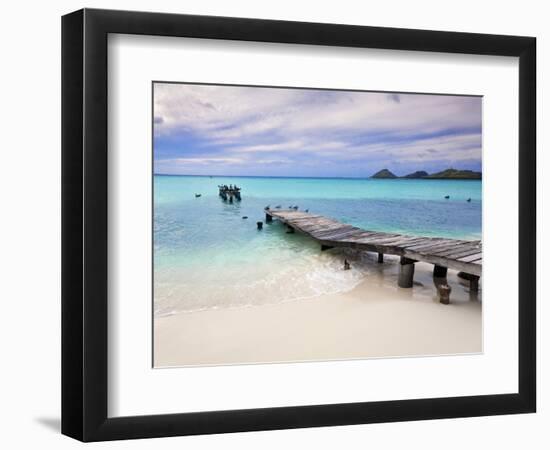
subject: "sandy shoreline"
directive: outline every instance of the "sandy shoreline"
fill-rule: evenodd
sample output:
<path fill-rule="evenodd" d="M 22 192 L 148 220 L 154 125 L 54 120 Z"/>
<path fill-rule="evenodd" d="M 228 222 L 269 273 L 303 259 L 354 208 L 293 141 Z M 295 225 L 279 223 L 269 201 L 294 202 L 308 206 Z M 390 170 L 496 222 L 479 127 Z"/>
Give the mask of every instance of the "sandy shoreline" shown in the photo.
<path fill-rule="evenodd" d="M 386 263 L 378 266 L 357 286 L 349 292 L 323 295 L 319 297 L 276 304 L 183 313 L 155 319 L 154 334 L 154 367 L 280 362 L 400 356 L 412 356 L 482 352 L 482 324 L 481 303 L 477 297 L 470 294 L 466 284 L 459 279 L 454 271 L 449 271 L 449 283 L 452 289 L 451 305 L 442 305 L 438 301 L 431 273 L 431 265 L 417 264 L 414 288 L 402 290 L 396 286 L 397 265 Z"/>

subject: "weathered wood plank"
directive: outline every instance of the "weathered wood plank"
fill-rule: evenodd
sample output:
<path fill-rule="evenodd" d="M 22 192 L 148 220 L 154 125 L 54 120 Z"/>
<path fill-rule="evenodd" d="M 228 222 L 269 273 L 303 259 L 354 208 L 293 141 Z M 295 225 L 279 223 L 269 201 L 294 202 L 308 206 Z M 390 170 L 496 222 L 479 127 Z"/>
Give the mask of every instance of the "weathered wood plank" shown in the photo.
<path fill-rule="evenodd" d="M 331 235 L 335 234 L 339 234 L 350 230 L 354 230 L 355 228 L 351 226 L 343 226 L 341 225 L 337 227 L 331 227 L 319 229 L 316 230 L 310 233 L 316 237 L 322 238 L 322 237 Z"/>
<path fill-rule="evenodd" d="M 362 239 L 366 239 L 374 237 L 380 237 L 385 235 L 385 233 L 381 233 L 366 231 L 362 230 L 362 233 L 357 236 L 355 236 L 352 238 L 346 239 L 346 241 L 354 242 L 358 242 Z"/>
<path fill-rule="evenodd" d="M 458 242 L 447 241 L 447 242 L 429 245 L 422 247 L 408 247 L 408 249 L 421 253 L 429 253 L 431 254 L 439 252 L 446 252 L 455 250 L 455 251 L 459 249 L 462 243 Z"/>
<path fill-rule="evenodd" d="M 359 229 L 354 228 L 352 229 L 336 231 L 330 234 L 321 236 L 320 239 L 321 240 L 339 241 L 348 236 L 353 236 L 361 232 L 360 231 Z"/>
<path fill-rule="evenodd" d="M 398 235 L 391 235 L 387 233 L 374 233 L 372 234 L 363 236 L 357 239 L 357 242 L 364 243 L 368 243 L 376 241 L 376 242 L 380 242 L 383 240 L 388 240 L 388 239 L 396 237 Z"/>
<path fill-rule="evenodd" d="M 452 244 L 449 240 L 441 238 L 431 238 L 427 237 L 426 242 L 418 244 L 414 244 L 406 247 L 407 248 L 415 251 L 430 247 L 435 248 Z"/>
<path fill-rule="evenodd" d="M 381 245 L 393 246 L 397 246 L 395 245 L 401 246 L 407 243 L 416 242 L 420 242 L 418 238 L 412 238 L 404 239 L 403 236 L 397 235 L 388 235 L 388 237 L 386 238 L 381 239 L 377 242 Z"/>
<path fill-rule="evenodd" d="M 459 258 L 469 256 L 480 252 L 481 248 L 478 246 L 473 246 L 469 247 L 465 246 L 459 251 L 447 252 L 443 255 L 441 256 L 444 256 L 448 258 L 459 259 Z"/>
<path fill-rule="evenodd" d="M 479 253 L 461 258 L 457 259 L 460 261 L 465 262 L 472 262 L 482 258 L 482 254 L 481 252 Z"/>

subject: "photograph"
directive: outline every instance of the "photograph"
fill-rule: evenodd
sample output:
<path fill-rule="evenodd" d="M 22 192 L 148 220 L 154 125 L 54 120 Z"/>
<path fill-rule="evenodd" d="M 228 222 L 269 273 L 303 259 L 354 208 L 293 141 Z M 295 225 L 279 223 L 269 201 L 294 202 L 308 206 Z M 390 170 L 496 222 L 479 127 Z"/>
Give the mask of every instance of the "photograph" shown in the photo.
<path fill-rule="evenodd" d="M 153 232 L 153 364 L 154 368 L 325 361 L 376 358 L 482 354 L 482 96 L 423 93 L 340 90 L 299 87 L 221 85 L 155 80 L 152 84 Z"/>

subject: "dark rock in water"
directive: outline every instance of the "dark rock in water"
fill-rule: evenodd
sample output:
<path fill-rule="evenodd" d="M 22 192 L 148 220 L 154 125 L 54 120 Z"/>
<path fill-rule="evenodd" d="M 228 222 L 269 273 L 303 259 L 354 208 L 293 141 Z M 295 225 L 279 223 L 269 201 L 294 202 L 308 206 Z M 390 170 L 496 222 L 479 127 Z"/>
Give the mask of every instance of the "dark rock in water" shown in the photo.
<path fill-rule="evenodd" d="M 248 219 L 248 216 L 243 216 L 242 219 Z"/>
<path fill-rule="evenodd" d="M 448 195 L 447 195 L 443 198 L 448 199 L 451 197 Z"/>
<path fill-rule="evenodd" d="M 269 210 L 270 209 L 270 205 L 266 205 L 268 206 L 264 207 L 264 210 Z"/>
<path fill-rule="evenodd" d="M 469 198 L 468 197 L 467 202 L 471 202 L 471 198 Z"/>
<path fill-rule="evenodd" d="M 263 226 L 263 222 L 257 222 L 257 228 L 258 230 L 262 230 Z"/>

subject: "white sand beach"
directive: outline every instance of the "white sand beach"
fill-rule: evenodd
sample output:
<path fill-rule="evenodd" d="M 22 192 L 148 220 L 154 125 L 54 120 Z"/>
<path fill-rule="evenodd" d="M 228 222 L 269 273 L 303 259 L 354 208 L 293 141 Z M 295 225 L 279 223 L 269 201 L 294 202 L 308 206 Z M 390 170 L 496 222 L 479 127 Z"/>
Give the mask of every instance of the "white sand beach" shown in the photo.
<path fill-rule="evenodd" d="M 154 331 L 154 367 L 285 362 L 299 361 L 476 353 L 482 352 L 482 319 L 481 294 L 470 294 L 467 282 L 458 278 L 455 271 L 448 271 L 448 282 L 452 289 L 450 305 L 439 304 L 432 276 L 432 265 L 416 263 L 415 284 L 412 289 L 397 288 L 397 260 L 388 257 L 384 264 L 372 264 L 369 274 L 351 291 L 280 303 L 190 312 L 155 318 Z"/>

